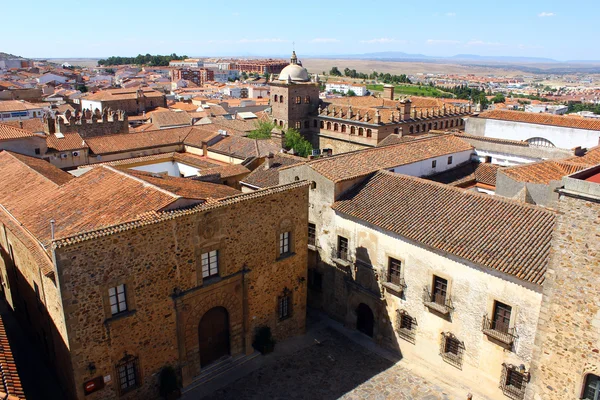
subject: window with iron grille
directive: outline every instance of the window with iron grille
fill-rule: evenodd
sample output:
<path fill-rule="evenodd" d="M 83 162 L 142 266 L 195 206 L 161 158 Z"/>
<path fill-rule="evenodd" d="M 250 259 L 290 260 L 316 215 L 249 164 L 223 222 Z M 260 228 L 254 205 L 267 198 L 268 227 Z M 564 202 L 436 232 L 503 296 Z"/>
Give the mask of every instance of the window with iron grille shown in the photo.
<path fill-rule="evenodd" d="M 218 275 L 218 267 L 219 263 L 218 250 L 214 250 L 201 254 L 202 270 L 202 277 L 207 278 Z"/>
<path fill-rule="evenodd" d="M 592 374 L 587 374 L 583 391 L 582 400 L 600 400 L 600 377 L 596 375 Z"/>
<path fill-rule="evenodd" d="M 290 231 L 286 232 L 280 233 L 279 242 L 279 251 L 281 257 L 290 253 Z"/>
<path fill-rule="evenodd" d="M 120 394 L 123 394 L 135 389 L 140 386 L 139 373 L 139 361 L 137 357 L 130 356 L 126 356 L 117 364 L 116 368 L 118 377 L 118 382 Z"/>
<path fill-rule="evenodd" d="M 445 361 L 450 364 L 462 370 L 463 357 L 464 349 L 464 343 L 451 333 L 447 332 L 442 332 L 442 339 L 440 345 L 440 354 Z"/>
<path fill-rule="evenodd" d="M 401 275 L 402 268 L 402 264 L 400 260 L 395 259 L 389 256 L 388 263 L 388 271 L 387 278 L 388 282 L 401 287 L 404 285 Z"/>
<path fill-rule="evenodd" d="M 127 311 L 126 288 L 124 283 L 115 287 L 109 288 L 109 298 L 111 309 L 111 314 L 116 315 Z"/>
<path fill-rule="evenodd" d="M 279 319 L 282 320 L 289 318 L 291 315 L 291 291 L 287 288 L 285 288 L 282 294 L 278 299 L 278 311 Z"/>
<path fill-rule="evenodd" d="M 500 383 L 500 387 L 505 395 L 510 398 L 516 400 L 520 400 L 524 398 L 527 383 L 529 382 L 529 373 L 524 370 L 524 366 L 518 367 L 511 364 L 503 364 L 502 374 Z"/>
<path fill-rule="evenodd" d="M 415 343 L 415 339 L 417 324 L 417 320 L 413 317 L 408 314 L 405 310 L 397 310 L 396 329 L 397 332 L 400 337 L 414 344 Z"/>
<path fill-rule="evenodd" d="M 342 236 L 338 236 L 338 250 L 337 254 L 338 258 L 344 260 L 348 261 L 349 257 L 348 250 L 348 239 Z"/>
<path fill-rule="evenodd" d="M 308 223 L 308 244 L 312 246 L 316 246 L 316 225 L 312 223 Z"/>

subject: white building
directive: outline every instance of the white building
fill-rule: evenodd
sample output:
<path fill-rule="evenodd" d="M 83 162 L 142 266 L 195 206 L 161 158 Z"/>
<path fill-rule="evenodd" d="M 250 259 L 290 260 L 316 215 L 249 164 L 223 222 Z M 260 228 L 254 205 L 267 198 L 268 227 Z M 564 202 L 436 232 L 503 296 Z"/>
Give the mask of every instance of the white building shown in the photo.
<path fill-rule="evenodd" d="M 214 81 L 222 83 L 225 83 L 239 79 L 240 74 L 239 70 L 221 69 L 211 68 L 207 68 L 213 71 L 214 77 Z"/>
<path fill-rule="evenodd" d="M 0 101 L 0 122 L 18 120 L 24 120 L 34 118 L 41 118 L 44 112 L 50 110 L 50 104 L 34 104 L 21 100 L 9 100 L 5 101 Z"/>
<path fill-rule="evenodd" d="M 365 85 L 356 84 L 352 83 L 344 82 L 326 82 L 326 91 L 331 92 L 335 91 L 341 93 L 346 94 L 350 91 L 352 91 L 358 96 L 363 96 L 367 95 L 367 89 Z"/>
<path fill-rule="evenodd" d="M 199 68 L 204 66 L 204 62 L 202 60 L 198 59 L 186 59 L 184 60 L 171 60 L 169 63 L 169 67 L 178 67 L 195 68 Z"/>
<path fill-rule="evenodd" d="M 55 81 L 61 83 L 65 83 L 69 80 L 65 76 L 52 73 L 49 72 L 44 74 L 37 78 L 36 79 L 39 84 L 45 84 L 49 82 Z"/>
<path fill-rule="evenodd" d="M 536 113 L 547 113 L 557 115 L 563 115 L 567 113 L 568 109 L 567 105 L 557 105 L 535 104 L 526 104 L 525 107 L 525 112 Z"/>

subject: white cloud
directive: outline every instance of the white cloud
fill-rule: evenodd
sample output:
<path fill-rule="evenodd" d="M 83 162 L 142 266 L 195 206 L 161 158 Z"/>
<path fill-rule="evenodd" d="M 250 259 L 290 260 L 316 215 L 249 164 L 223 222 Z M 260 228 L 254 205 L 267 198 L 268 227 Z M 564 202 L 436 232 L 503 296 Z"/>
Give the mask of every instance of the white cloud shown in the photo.
<path fill-rule="evenodd" d="M 288 42 L 288 40 L 286 40 L 278 38 L 269 38 L 253 39 L 249 39 L 246 38 L 238 40 L 238 43 L 275 43 Z"/>
<path fill-rule="evenodd" d="M 456 12 L 447 12 L 445 15 L 449 17 L 453 17 L 457 15 Z"/>
<path fill-rule="evenodd" d="M 316 38 L 311 41 L 311 42 L 316 43 L 335 43 L 340 42 L 340 40 L 333 38 Z"/>
<path fill-rule="evenodd" d="M 378 38 L 374 39 L 366 40 L 361 40 L 360 43 L 372 43 L 370 44 L 377 43 L 407 43 L 407 41 L 405 40 L 399 40 L 391 38 Z"/>
<path fill-rule="evenodd" d="M 454 40 L 449 40 L 439 39 L 441 40 L 433 39 L 428 39 L 426 42 L 426 44 L 431 45 L 455 45 L 460 43 L 460 41 Z"/>
<path fill-rule="evenodd" d="M 487 42 L 480 40 L 472 40 L 468 42 L 467 41 L 466 46 L 489 46 L 493 47 L 498 46 L 504 46 L 506 45 L 501 43 L 495 42 Z"/>
<path fill-rule="evenodd" d="M 540 12 L 542 13 L 538 14 L 538 17 L 552 17 L 556 15 L 554 12 Z"/>

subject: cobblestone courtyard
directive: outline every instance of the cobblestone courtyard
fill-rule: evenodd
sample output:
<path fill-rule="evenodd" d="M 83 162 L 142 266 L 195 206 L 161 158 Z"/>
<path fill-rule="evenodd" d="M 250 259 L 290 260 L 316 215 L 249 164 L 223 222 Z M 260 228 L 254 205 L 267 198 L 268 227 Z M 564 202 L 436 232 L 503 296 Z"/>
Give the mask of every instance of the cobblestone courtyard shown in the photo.
<path fill-rule="evenodd" d="M 293 354 L 280 357 L 276 362 L 266 365 L 222 389 L 216 391 L 207 398 L 217 400 L 262 399 L 302 399 L 329 400 L 341 398 L 346 400 L 355 399 L 423 399 L 427 400 L 450 399 L 442 389 L 411 373 L 400 365 L 396 365 L 360 346 L 334 330 L 327 328 L 323 333 L 321 342 Z"/>

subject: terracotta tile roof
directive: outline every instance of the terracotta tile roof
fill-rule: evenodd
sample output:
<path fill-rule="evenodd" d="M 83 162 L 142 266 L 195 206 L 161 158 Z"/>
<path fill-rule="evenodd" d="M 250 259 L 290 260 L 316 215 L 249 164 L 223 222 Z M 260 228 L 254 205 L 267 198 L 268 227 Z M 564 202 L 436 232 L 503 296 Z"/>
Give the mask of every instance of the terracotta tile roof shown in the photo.
<path fill-rule="evenodd" d="M 217 128 L 211 125 L 195 125 L 189 132 L 185 138 L 183 144 L 201 148 L 203 144 L 206 144 L 220 135 Z"/>
<path fill-rule="evenodd" d="M 476 135 L 467 134 L 463 132 L 458 132 L 454 134 L 458 137 L 466 139 L 471 139 L 481 141 L 489 142 L 493 143 L 506 144 L 524 147 L 530 147 L 530 144 L 528 142 L 515 140 L 497 138 L 480 136 Z"/>
<path fill-rule="evenodd" d="M 181 102 L 177 102 L 173 104 L 168 107 L 172 109 L 177 109 L 189 112 L 194 112 L 200 107 L 197 105 L 195 105 L 191 103 Z"/>
<path fill-rule="evenodd" d="M 158 112 L 156 111 L 150 113 L 151 117 L 151 122 L 158 128 L 179 126 L 186 125 L 191 125 L 192 119 L 188 113 L 184 111 L 162 111 Z"/>
<path fill-rule="evenodd" d="M 475 193 L 417 178 L 381 171 L 347 193 L 333 205 L 333 210 L 357 218 L 421 244 L 514 276 L 522 280 L 541 285 L 546 271 L 555 216 L 551 211 L 492 196 Z"/>
<path fill-rule="evenodd" d="M 305 158 L 295 156 L 282 153 L 276 153 L 273 158 L 272 163 L 270 168 L 266 168 L 267 161 L 253 171 L 246 177 L 241 181 L 256 188 L 264 188 L 279 185 L 279 168 L 303 163 L 307 161 Z"/>
<path fill-rule="evenodd" d="M 121 152 L 130 150 L 141 149 L 171 145 L 181 144 L 192 129 L 191 125 L 190 127 L 186 127 L 157 130 L 124 134 L 117 134 L 100 136 L 87 138 L 86 142 L 91 150 L 95 155 Z"/>
<path fill-rule="evenodd" d="M 223 165 L 211 168 L 204 169 L 200 171 L 200 175 L 202 176 L 214 174 L 219 174 L 223 180 L 224 179 L 250 173 L 249 169 L 241 164 L 226 164 L 228 165 Z"/>
<path fill-rule="evenodd" d="M 279 142 L 271 140 L 259 140 L 236 136 L 227 136 L 215 144 L 208 147 L 208 150 L 222 154 L 229 155 L 241 159 L 246 159 L 252 157 L 263 157 L 271 153 L 276 153 L 281 150 L 281 146 Z"/>
<path fill-rule="evenodd" d="M 516 111 L 500 110 L 493 110 L 491 111 L 486 111 L 478 115 L 476 118 L 481 118 L 501 120 L 526 123 L 574 128 L 590 130 L 600 130 L 600 120 L 584 118 L 574 118 L 566 116 L 556 115 L 544 113 L 532 113 Z"/>
<path fill-rule="evenodd" d="M 46 137 L 46 142 L 49 150 L 59 151 L 58 152 L 84 149 L 89 148 L 81 136 L 78 133 L 74 132 L 72 133 L 63 133 L 63 137 L 59 138 L 54 134 L 48 134 Z"/>
<path fill-rule="evenodd" d="M 226 163 L 206 157 L 190 153 L 179 153 L 175 152 L 177 153 L 173 153 L 173 159 L 180 162 L 196 167 L 203 169 L 216 168 L 218 167 L 230 165 Z"/>
<path fill-rule="evenodd" d="M 162 175 L 128 169 L 123 171 L 126 173 L 150 183 L 156 186 L 185 198 L 200 200 L 219 199 L 238 194 L 242 192 L 225 185 L 199 181 L 187 178 L 172 177 L 167 175 Z"/>
<path fill-rule="evenodd" d="M 0 123 L 0 140 L 11 140 L 24 138 L 36 136 L 33 132 L 23 129 L 2 123 Z"/>
<path fill-rule="evenodd" d="M 422 135 L 411 135 L 401 136 L 397 134 L 391 134 L 389 135 L 377 144 L 377 147 L 381 147 L 385 146 L 398 144 L 403 143 L 414 140 L 432 137 L 436 137 L 439 135 L 426 133 Z"/>
<path fill-rule="evenodd" d="M 54 166 L 48 162 L 39 158 L 31 157 L 7 151 L 0 152 L 7 160 L 11 157 L 20 163 L 28 167 L 35 172 L 57 185 L 62 185 L 74 178 L 68 173 Z"/>
<path fill-rule="evenodd" d="M 163 93 L 147 88 L 143 88 L 133 87 L 135 88 L 121 89 L 115 89 L 99 91 L 81 98 L 82 100 L 101 101 L 112 101 L 121 100 L 136 99 L 137 95 L 137 90 L 140 89 L 143 91 L 144 96 L 149 98 L 152 97 L 159 98 L 164 97 Z"/>
<path fill-rule="evenodd" d="M 21 128 L 28 131 L 36 133 L 37 132 L 44 132 L 44 128 L 42 120 L 39 118 L 32 118 L 27 120 L 17 121 L 8 121 L 2 122 L 2 124 L 9 125 L 17 128 Z"/>
<path fill-rule="evenodd" d="M 231 130 L 237 133 L 248 133 L 256 129 L 256 121 L 249 121 L 234 119 L 236 120 L 227 119 L 223 117 L 211 117 L 210 119 L 213 125 L 217 126 L 219 130 L 220 129 L 226 130 L 229 134 L 230 130 Z"/>
<path fill-rule="evenodd" d="M 17 366 L 14 359 L 11 348 L 2 318 L 0 316 L 0 371 L 2 382 L 2 390 L 0 390 L 3 394 L 2 398 L 6 398 L 10 400 L 25 400 L 25 395 L 18 372 Z"/>
<path fill-rule="evenodd" d="M 336 182 L 363 176 L 381 169 L 387 169 L 453 153 L 474 150 L 473 146 L 463 140 L 452 135 L 444 135 L 382 147 L 379 147 L 342 154 L 313 161 L 308 163 L 310 167 L 332 181 Z"/>
<path fill-rule="evenodd" d="M 22 111 L 25 110 L 38 110 L 48 106 L 45 104 L 41 104 L 43 105 L 38 104 L 30 103 L 26 101 L 14 100 L 6 100 L 4 101 L 0 101 L 0 112 Z"/>
<path fill-rule="evenodd" d="M 569 158 L 565 161 L 568 161 L 578 163 L 582 163 L 591 166 L 600 164 L 600 145 L 595 147 L 591 148 L 582 156 L 577 156 Z"/>
<path fill-rule="evenodd" d="M 433 175 L 425 177 L 425 179 L 458 187 L 464 187 L 469 185 L 473 185 L 477 183 L 481 183 L 496 187 L 496 175 L 498 170 L 503 167 L 489 163 L 469 162 L 468 163 L 446 171 Z"/>
<path fill-rule="evenodd" d="M 560 180 L 565 176 L 570 175 L 581 170 L 586 169 L 589 165 L 579 162 L 547 160 L 523 165 L 515 166 L 503 169 L 502 173 L 516 181 L 540 184 L 547 184 L 553 181 Z"/>

